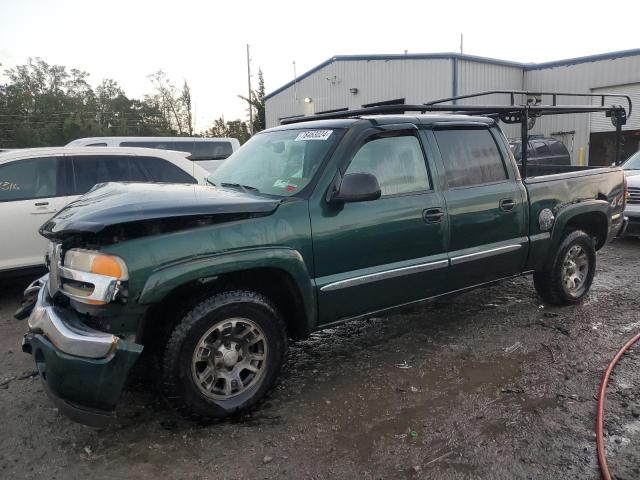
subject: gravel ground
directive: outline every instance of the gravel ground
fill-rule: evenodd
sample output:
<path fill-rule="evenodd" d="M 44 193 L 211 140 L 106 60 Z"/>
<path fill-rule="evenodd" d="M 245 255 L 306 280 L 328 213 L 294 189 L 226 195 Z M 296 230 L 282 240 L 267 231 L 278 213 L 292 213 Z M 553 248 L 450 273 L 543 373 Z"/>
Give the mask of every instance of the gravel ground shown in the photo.
<path fill-rule="evenodd" d="M 598 272 L 590 295 L 582 305 L 568 308 L 545 308 L 534 293 L 531 278 L 522 278 L 385 317 L 365 319 L 315 334 L 308 340 L 293 345 L 280 383 L 260 409 L 243 419 L 204 427 L 176 418 L 146 381 L 134 381 L 122 397 L 117 423 L 101 431 L 78 425 L 61 416 L 44 395 L 31 358 L 20 351 L 20 341 L 27 324 L 11 318 L 25 281 L 2 284 L 0 293 L 0 478 L 139 478 L 216 479 L 283 478 L 306 479 L 342 478 L 537 479 L 598 479 L 594 429 L 597 387 L 603 370 L 617 349 L 640 328 L 640 240 L 616 242 L 598 254 Z M 614 375 L 607 395 L 606 442 L 610 467 L 618 479 L 640 479 L 640 355 L 633 352 L 623 358 Z"/>

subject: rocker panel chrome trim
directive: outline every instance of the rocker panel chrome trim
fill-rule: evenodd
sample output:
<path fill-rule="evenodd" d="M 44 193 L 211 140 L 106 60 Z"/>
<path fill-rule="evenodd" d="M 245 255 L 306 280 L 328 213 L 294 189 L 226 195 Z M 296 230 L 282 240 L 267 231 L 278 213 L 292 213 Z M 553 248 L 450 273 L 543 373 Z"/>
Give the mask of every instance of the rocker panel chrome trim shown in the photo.
<path fill-rule="evenodd" d="M 473 253 L 464 255 L 458 256 L 451 258 L 451 265 L 456 265 L 497 255 L 520 249 L 522 246 L 522 244 L 514 244 L 510 245 L 494 248 Z"/>
<path fill-rule="evenodd" d="M 421 272 L 445 268 L 449 266 L 449 259 L 442 260 L 410 266 L 398 268 L 355 277 L 327 284 L 319 289 L 324 292 L 365 284 L 368 283 Z"/>

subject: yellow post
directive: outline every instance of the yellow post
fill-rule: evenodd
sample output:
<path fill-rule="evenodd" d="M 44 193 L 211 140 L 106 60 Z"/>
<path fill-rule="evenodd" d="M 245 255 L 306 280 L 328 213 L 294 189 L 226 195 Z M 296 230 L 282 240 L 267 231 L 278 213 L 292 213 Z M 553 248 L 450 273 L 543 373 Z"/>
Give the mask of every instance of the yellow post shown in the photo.
<path fill-rule="evenodd" d="M 578 165 L 581 166 L 585 166 L 585 149 L 584 147 L 580 147 L 578 153 Z"/>

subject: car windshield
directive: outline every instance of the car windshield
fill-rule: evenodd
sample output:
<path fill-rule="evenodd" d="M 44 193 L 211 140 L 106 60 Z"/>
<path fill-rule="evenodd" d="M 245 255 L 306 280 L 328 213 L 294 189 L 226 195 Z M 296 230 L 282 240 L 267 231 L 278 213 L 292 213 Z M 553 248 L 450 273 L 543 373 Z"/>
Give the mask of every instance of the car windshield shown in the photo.
<path fill-rule="evenodd" d="M 640 170 L 640 151 L 638 152 L 637 152 L 633 155 L 626 161 L 624 163 L 622 166 L 624 170 Z"/>
<path fill-rule="evenodd" d="M 330 149 L 338 141 L 338 131 L 327 129 L 299 129 L 267 132 L 256 135 L 231 156 L 213 173 L 208 178 L 209 183 L 219 186 L 253 191 L 270 195 L 289 196 L 297 194 L 312 180 Z"/>

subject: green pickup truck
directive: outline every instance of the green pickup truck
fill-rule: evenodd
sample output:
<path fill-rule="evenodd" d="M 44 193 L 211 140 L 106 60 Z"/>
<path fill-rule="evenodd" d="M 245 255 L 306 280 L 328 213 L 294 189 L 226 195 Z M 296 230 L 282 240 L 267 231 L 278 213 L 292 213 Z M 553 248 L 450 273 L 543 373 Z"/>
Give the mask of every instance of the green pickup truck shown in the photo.
<path fill-rule="evenodd" d="M 60 410 L 78 421 L 97 426 L 112 416 L 131 369 L 143 351 L 160 358 L 159 387 L 169 402 L 184 416 L 201 421 L 226 417 L 254 407 L 272 387 L 284 360 L 289 339 L 304 339 L 312 332 L 340 322 L 530 273 L 541 299 L 555 305 L 572 305 L 584 298 L 593 283 L 597 252 L 623 228 L 625 200 L 624 176 L 620 168 L 597 168 L 522 179 L 505 137 L 493 118 L 481 115 L 407 114 L 325 119 L 280 126 L 258 133 L 209 177 L 210 186 L 128 183 L 103 183 L 50 219 L 39 231 L 51 241 L 47 256 L 49 274 L 31 285 L 26 294 L 37 297 L 22 348 L 33 356 L 47 391 Z"/>

